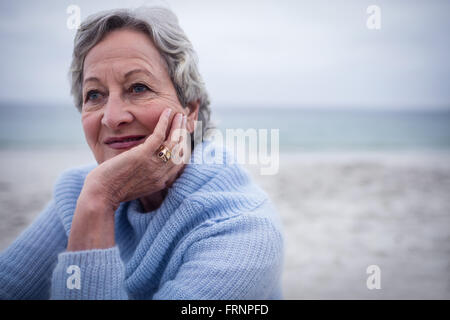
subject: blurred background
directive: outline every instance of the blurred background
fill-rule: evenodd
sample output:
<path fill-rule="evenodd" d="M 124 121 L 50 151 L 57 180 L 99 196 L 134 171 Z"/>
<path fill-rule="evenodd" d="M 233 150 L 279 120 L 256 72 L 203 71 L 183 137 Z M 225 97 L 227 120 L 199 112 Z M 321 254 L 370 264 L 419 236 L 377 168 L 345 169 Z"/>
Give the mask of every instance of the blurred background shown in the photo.
<path fill-rule="evenodd" d="M 213 119 L 221 130 L 229 128 L 279 129 L 280 165 L 276 175 L 261 176 L 258 165 L 246 166 L 256 181 L 265 189 L 277 208 L 284 223 L 286 246 L 283 280 L 285 299 L 450 299 L 450 62 L 449 21 L 450 2 L 443 0 L 427 1 L 423 0 L 269 1 L 10 1 L 0 3 L 0 165 L 0 250 L 5 249 L 51 200 L 53 184 L 63 169 L 95 161 L 84 141 L 79 114 L 73 105 L 67 76 L 76 31 L 66 24 L 74 12 L 68 11 L 70 5 L 79 6 L 81 20 L 100 10 L 123 7 L 135 8 L 144 5 L 165 5 L 173 10 L 198 53 L 200 70 L 210 94 Z M 368 265 L 378 265 L 381 271 L 381 288 L 369 290 L 366 283 Z M 368 8 L 373 5 L 379 9 L 377 17 Z M 379 28 L 371 28 L 376 17 Z"/>

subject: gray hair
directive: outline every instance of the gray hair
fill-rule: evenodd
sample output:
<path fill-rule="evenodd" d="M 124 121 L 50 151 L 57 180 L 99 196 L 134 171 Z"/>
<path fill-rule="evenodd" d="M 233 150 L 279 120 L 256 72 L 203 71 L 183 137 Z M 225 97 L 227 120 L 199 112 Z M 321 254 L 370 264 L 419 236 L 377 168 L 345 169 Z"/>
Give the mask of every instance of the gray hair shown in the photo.
<path fill-rule="evenodd" d="M 191 43 L 179 25 L 177 17 L 171 10 L 161 7 L 142 7 L 133 10 L 129 9 L 117 9 L 101 12 L 90 16 L 82 23 L 75 36 L 73 55 L 69 75 L 71 83 L 71 92 L 76 107 L 81 113 L 82 103 L 82 88 L 84 60 L 89 51 L 109 33 L 115 30 L 127 28 L 143 32 L 148 35 L 158 50 L 166 64 L 170 78 L 175 88 L 179 101 L 184 108 L 191 102 L 199 101 L 199 108 L 198 119 L 202 125 L 202 138 L 208 129 L 213 127 L 210 121 L 209 97 L 198 69 L 198 59 Z"/>

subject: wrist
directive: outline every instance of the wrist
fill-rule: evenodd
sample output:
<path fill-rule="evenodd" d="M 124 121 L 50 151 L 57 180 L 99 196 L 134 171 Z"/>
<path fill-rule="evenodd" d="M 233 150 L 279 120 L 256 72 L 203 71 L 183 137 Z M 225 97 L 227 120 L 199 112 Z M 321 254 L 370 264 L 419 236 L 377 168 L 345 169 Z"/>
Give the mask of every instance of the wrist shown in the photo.
<path fill-rule="evenodd" d="M 103 249 L 113 247 L 115 243 L 114 237 L 115 205 L 111 203 L 101 189 L 95 187 L 95 184 L 91 184 L 86 180 L 82 190 L 78 199 L 72 222 L 67 249 L 69 251 L 78 251 L 94 249 Z"/>
<path fill-rule="evenodd" d="M 94 209 L 101 212 L 108 211 L 112 211 L 113 214 L 120 205 L 120 201 L 116 200 L 113 194 L 108 188 L 108 183 L 100 182 L 103 180 L 92 172 L 91 171 L 86 178 L 78 201 L 82 201 L 90 205 Z"/>
<path fill-rule="evenodd" d="M 115 221 L 114 211 L 104 202 L 94 198 L 90 198 L 84 195 L 80 195 L 77 204 L 72 222 L 67 249 L 69 251 L 78 251 L 94 249 L 103 249 L 112 247 L 115 245 L 114 234 L 114 219 Z"/>
<path fill-rule="evenodd" d="M 83 212 L 83 216 L 107 218 L 109 216 L 114 216 L 115 208 L 102 194 L 98 193 L 93 193 L 84 189 L 83 189 L 77 201 L 76 211 Z"/>

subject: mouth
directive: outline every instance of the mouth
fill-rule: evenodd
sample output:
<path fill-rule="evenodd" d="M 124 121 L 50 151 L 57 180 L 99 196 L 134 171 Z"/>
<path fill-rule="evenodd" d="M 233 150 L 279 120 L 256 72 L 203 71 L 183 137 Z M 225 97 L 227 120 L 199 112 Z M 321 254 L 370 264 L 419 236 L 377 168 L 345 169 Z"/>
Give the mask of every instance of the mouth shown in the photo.
<path fill-rule="evenodd" d="M 135 135 L 131 136 L 115 137 L 110 137 L 103 142 L 108 146 L 114 149 L 127 149 L 135 146 L 140 144 L 144 141 L 146 136 L 142 135 Z"/>

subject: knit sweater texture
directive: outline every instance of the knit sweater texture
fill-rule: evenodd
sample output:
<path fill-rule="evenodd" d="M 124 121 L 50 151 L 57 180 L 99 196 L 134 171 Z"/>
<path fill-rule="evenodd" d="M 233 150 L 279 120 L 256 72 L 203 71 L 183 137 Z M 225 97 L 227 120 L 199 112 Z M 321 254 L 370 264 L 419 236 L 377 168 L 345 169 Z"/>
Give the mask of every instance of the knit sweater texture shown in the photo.
<path fill-rule="evenodd" d="M 77 202 L 86 176 L 96 165 L 70 169 L 62 174 L 55 185 L 52 199 L 36 219 L 0 256 L 0 299 L 281 299 L 281 273 L 283 265 L 283 240 L 281 224 L 275 208 L 265 192 L 254 183 L 246 170 L 235 161 L 233 156 L 209 142 L 204 142 L 195 148 L 191 157 L 182 174 L 169 189 L 161 207 L 145 214 L 138 200 L 121 203 L 115 214 L 115 247 L 72 252 L 65 251 Z M 210 163 L 213 156 L 216 163 Z"/>

